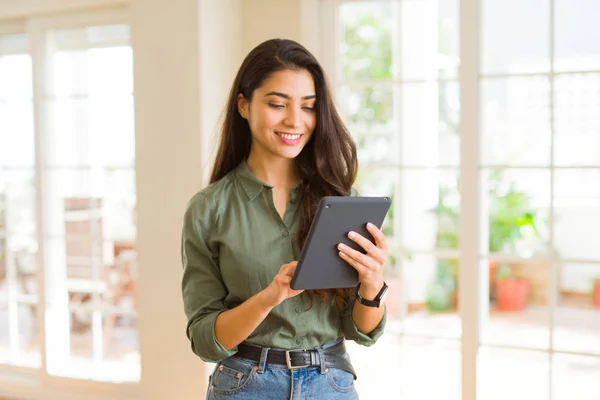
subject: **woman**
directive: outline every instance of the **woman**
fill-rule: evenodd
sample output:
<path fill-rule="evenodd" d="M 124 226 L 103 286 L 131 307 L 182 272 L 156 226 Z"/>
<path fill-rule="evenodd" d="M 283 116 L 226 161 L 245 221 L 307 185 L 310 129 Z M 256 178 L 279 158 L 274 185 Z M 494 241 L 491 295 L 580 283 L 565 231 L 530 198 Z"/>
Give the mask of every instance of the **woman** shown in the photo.
<path fill-rule="evenodd" d="M 182 239 L 182 259 L 184 270 L 182 287 L 185 310 L 188 319 L 187 332 L 193 351 L 205 361 L 218 362 L 209 384 L 207 399 L 283 399 L 287 398 L 358 399 L 354 386 L 355 373 L 344 345 L 345 338 L 367 346 L 375 343 L 385 327 L 385 307 L 375 307 L 368 300 L 376 300 L 384 286 L 383 269 L 388 252 L 384 235 L 374 225 L 367 228 L 376 240 L 375 245 L 361 236 L 350 237 L 366 250 L 367 255 L 341 246 L 338 254 L 358 271 L 360 296 L 356 297 L 357 289 L 338 290 L 297 291 L 290 288 L 291 277 L 320 199 L 327 195 L 350 196 L 357 169 L 356 147 L 337 113 L 321 66 L 304 47 L 290 40 L 269 40 L 254 48 L 243 62 L 233 84 L 227 103 L 220 144 L 209 185 L 192 198 L 185 215 Z"/>

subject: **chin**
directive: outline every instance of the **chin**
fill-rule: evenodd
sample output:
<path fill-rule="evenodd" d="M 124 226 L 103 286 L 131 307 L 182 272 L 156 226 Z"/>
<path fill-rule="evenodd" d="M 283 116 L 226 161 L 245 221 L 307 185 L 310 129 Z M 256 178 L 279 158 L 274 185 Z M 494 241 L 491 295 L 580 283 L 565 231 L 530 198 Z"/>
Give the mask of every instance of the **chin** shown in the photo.
<path fill-rule="evenodd" d="M 291 150 L 279 152 L 277 153 L 283 158 L 290 159 L 294 159 L 301 153 L 302 149 L 302 148 L 297 149 L 299 150 L 289 151 Z"/>

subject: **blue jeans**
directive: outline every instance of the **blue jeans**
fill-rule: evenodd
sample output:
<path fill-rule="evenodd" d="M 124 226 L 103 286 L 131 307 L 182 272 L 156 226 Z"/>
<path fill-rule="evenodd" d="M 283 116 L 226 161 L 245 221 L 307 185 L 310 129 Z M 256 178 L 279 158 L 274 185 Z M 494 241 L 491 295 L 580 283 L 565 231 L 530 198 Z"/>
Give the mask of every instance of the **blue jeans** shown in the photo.
<path fill-rule="evenodd" d="M 354 378 L 352 374 L 341 369 L 320 367 L 308 367 L 289 370 L 285 365 L 273 364 L 265 364 L 267 353 L 264 349 L 260 362 L 233 356 L 218 363 L 209 381 L 209 385 L 206 400 L 287 400 L 358 400 L 358 395 L 354 386 Z M 348 353 L 344 356 L 349 358 Z"/>

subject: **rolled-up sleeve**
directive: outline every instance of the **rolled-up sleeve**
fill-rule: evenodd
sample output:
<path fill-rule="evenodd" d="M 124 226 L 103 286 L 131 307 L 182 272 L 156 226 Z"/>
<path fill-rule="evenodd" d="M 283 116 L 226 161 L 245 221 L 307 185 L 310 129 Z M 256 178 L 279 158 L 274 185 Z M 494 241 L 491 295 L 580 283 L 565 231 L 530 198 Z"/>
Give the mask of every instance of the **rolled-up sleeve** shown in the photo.
<path fill-rule="evenodd" d="M 236 353 L 238 348 L 228 350 L 221 345 L 215 335 L 215 321 L 220 313 L 227 310 L 224 303 L 227 292 L 220 273 L 218 257 L 218 248 L 210 239 L 215 220 L 214 209 L 204 196 L 196 196 L 189 203 L 184 216 L 181 245 L 181 255 L 183 268 L 182 293 L 185 313 L 188 321 L 186 333 L 191 343 L 192 350 L 203 360 L 209 362 L 217 362 Z"/>
<path fill-rule="evenodd" d="M 365 346 L 370 346 L 376 343 L 383 333 L 384 331 L 387 319 L 387 309 L 386 309 L 380 322 L 374 330 L 368 334 L 361 333 L 353 320 L 352 313 L 356 298 L 355 294 L 351 294 L 348 299 L 340 314 L 343 332 L 346 339 L 355 341 L 357 344 Z"/>

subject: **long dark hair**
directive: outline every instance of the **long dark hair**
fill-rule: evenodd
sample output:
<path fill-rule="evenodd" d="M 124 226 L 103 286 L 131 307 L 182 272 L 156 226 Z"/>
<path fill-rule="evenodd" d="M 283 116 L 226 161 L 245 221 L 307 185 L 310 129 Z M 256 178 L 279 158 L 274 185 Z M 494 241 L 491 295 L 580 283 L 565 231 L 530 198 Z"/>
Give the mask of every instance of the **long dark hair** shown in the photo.
<path fill-rule="evenodd" d="M 251 135 L 248 123 L 238 112 L 238 96 L 240 92 L 249 103 L 254 93 L 272 73 L 283 70 L 307 70 L 313 78 L 316 92 L 316 125 L 311 139 L 296 158 L 296 163 L 304 188 L 304 192 L 300 212 L 300 230 L 297 242 L 302 249 L 320 200 L 325 196 L 348 196 L 355 179 L 358 166 L 355 143 L 338 114 L 322 68 L 313 55 L 300 44 L 291 40 L 273 39 L 262 43 L 252 50 L 243 61 L 232 86 L 226 106 L 219 147 L 209 182 L 216 182 L 238 166 L 241 161 L 249 156 L 251 143 Z M 348 293 L 348 289 L 311 290 L 321 300 L 334 299 L 337 306 L 341 308 Z"/>

